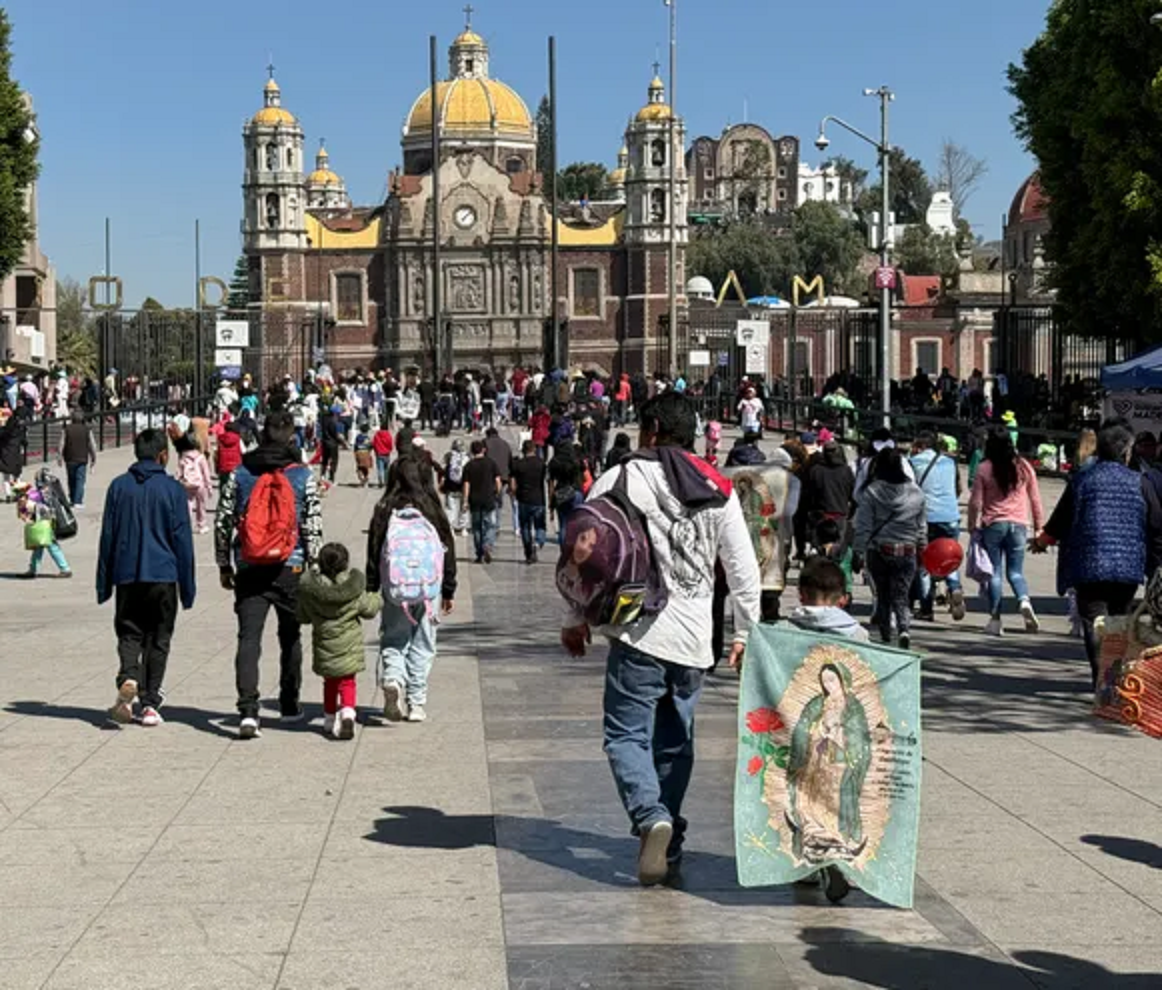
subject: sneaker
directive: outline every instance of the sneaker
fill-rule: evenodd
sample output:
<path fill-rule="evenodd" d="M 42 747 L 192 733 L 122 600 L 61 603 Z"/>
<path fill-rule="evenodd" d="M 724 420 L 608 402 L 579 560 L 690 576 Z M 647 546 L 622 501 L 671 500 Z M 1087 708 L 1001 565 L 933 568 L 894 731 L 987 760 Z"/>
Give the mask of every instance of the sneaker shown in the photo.
<path fill-rule="evenodd" d="M 115 703 L 108 711 L 108 715 L 113 722 L 120 724 L 128 724 L 132 721 L 133 713 L 133 704 L 136 698 L 138 690 L 138 683 L 132 679 L 126 679 L 119 687 Z"/>
<path fill-rule="evenodd" d="M 673 832 L 673 824 L 667 820 L 660 820 L 645 827 L 641 832 L 638 862 L 638 875 L 639 883 L 644 886 L 652 886 L 661 883 L 666 877 L 668 870 L 666 854 Z"/>
<path fill-rule="evenodd" d="M 345 740 L 349 740 L 353 738 L 355 733 L 356 713 L 353 708 L 345 707 L 339 712 L 338 727 L 336 734 L 338 739 Z"/>
<path fill-rule="evenodd" d="M 830 903 L 839 903 L 850 893 L 851 887 L 849 882 L 836 867 L 825 867 L 822 882 L 825 895 Z"/>
<path fill-rule="evenodd" d="M 258 717 L 254 716 L 246 716 L 241 719 L 239 730 L 239 738 L 245 740 L 257 738 L 261 736 L 260 725 Z"/>
<path fill-rule="evenodd" d="M 322 727 L 324 735 L 332 737 L 336 736 L 337 713 L 324 713 Z"/>
<path fill-rule="evenodd" d="M 1071 618 L 1070 632 L 1069 634 L 1071 638 L 1084 638 L 1084 628 L 1082 622 L 1079 618 Z"/>
<path fill-rule="evenodd" d="M 486 548 L 483 553 L 483 562 L 486 564 L 491 564 L 493 559 L 492 554 L 491 548 Z"/>
<path fill-rule="evenodd" d="M 75 511 L 83 511 L 85 506 L 81 503 L 74 503 L 72 507 Z"/>
<path fill-rule="evenodd" d="M 1001 618 L 998 616 L 994 616 L 989 619 L 984 628 L 984 635 L 998 637 L 1002 637 L 1004 633 Z"/>
<path fill-rule="evenodd" d="M 535 564 L 538 562 L 538 550 L 535 546 L 531 552 L 530 563 Z"/>
<path fill-rule="evenodd" d="M 384 686 L 384 703 L 383 714 L 386 721 L 393 722 L 400 722 L 408 719 L 409 713 L 405 693 L 402 685 L 394 681 L 387 681 Z"/>
<path fill-rule="evenodd" d="M 910 634 L 907 632 L 902 632 L 898 638 L 898 645 L 900 650 L 909 650 L 911 645 Z"/>
<path fill-rule="evenodd" d="M 931 622 L 935 622 L 935 615 L 933 609 L 926 609 L 922 608 L 917 612 L 916 617 L 919 621 Z"/>
<path fill-rule="evenodd" d="M 407 721 L 417 723 L 426 722 L 426 712 L 423 705 L 413 703 L 409 705 L 407 717 Z"/>
<path fill-rule="evenodd" d="M 70 570 L 59 571 L 58 577 L 64 579 L 71 579 L 73 576 L 73 572 Z"/>
<path fill-rule="evenodd" d="M 302 705 L 296 702 L 292 705 L 280 705 L 280 723 L 288 724 L 292 724 L 304 721 L 305 715 Z"/>
<path fill-rule="evenodd" d="M 151 706 L 146 706 L 143 710 L 141 716 L 141 725 L 144 727 L 154 727 L 162 725 L 164 720 L 158 710 Z"/>
<path fill-rule="evenodd" d="M 1020 612 L 1023 618 L 1026 632 L 1031 633 L 1037 633 L 1040 628 L 1040 623 L 1031 602 L 1027 597 L 1020 601 Z"/>
<path fill-rule="evenodd" d="M 963 591 L 958 588 L 950 593 L 950 613 L 953 621 L 960 622 L 966 617 L 966 606 Z"/>

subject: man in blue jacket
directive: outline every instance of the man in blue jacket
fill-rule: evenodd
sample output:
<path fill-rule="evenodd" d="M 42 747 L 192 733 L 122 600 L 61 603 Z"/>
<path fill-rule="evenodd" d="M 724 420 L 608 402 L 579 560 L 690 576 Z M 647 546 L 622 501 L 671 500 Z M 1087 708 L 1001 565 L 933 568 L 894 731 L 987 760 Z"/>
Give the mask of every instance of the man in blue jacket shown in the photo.
<path fill-rule="evenodd" d="M 121 725 L 132 721 L 134 699 L 141 700 L 141 725 L 148 727 L 161 725 L 162 686 L 180 598 L 183 609 L 191 609 L 196 594 L 192 530 L 185 492 L 179 483 L 166 473 L 169 448 L 165 432 L 148 428 L 137 436 L 134 447 L 136 462 L 110 485 L 105 501 L 96 580 L 97 600 L 100 605 L 116 595 L 114 622 L 120 661 L 116 701 L 109 711 L 110 720 Z"/>
<path fill-rule="evenodd" d="M 917 436 L 911 463 L 915 479 L 925 496 L 928 537 L 929 542 L 942 538 L 959 539 L 960 525 L 959 498 L 961 487 L 957 460 L 941 450 L 936 436 L 930 431 L 924 431 Z M 920 619 L 933 621 L 936 583 L 921 567 L 912 594 L 920 600 Z M 958 572 L 954 572 L 946 578 L 949 595 L 949 609 L 954 622 L 963 620 L 966 613 L 966 606 Z"/>

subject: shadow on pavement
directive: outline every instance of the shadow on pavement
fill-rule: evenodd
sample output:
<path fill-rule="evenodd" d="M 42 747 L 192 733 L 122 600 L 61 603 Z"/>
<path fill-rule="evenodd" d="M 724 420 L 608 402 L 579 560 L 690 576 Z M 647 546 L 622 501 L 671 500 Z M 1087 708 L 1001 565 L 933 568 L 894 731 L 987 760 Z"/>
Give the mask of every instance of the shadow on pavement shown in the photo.
<path fill-rule="evenodd" d="M 1157 973 L 1116 974 L 1095 963 L 1056 953 L 1036 951 L 1014 952 L 1011 956 L 1026 969 L 952 949 L 907 946 L 886 942 L 848 929 L 830 928 L 807 928 L 800 932 L 801 939 L 809 946 L 805 958 L 815 971 L 828 976 L 853 980 L 865 985 L 893 990 L 922 990 L 926 988 L 988 988 L 992 990 L 1037 986 L 1054 989 L 1072 987 L 1090 989 L 1144 990 L 1160 986 Z"/>
<path fill-rule="evenodd" d="M 50 718 L 88 723 L 97 728 L 114 730 L 118 727 L 108 719 L 105 710 L 55 704 L 38 701 L 12 701 L 3 710 L 8 713 L 40 718 Z M 238 733 L 219 724 L 222 719 L 230 716 L 198 709 L 166 704 L 160 710 L 166 721 L 189 726 L 198 731 L 228 739 L 236 739 Z"/>
<path fill-rule="evenodd" d="M 1118 858 L 1146 865 L 1156 869 L 1162 869 L 1162 847 L 1147 841 L 1117 836 L 1088 834 L 1080 837 L 1082 842 L 1099 848 L 1108 855 Z"/>

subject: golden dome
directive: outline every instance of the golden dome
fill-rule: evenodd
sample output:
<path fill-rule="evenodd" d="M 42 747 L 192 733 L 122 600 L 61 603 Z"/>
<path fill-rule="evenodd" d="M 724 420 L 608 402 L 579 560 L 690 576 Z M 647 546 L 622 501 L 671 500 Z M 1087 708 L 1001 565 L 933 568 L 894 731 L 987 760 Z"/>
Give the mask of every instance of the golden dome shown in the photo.
<path fill-rule="evenodd" d="M 320 168 L 314 171 L 307 177 L 307 185 L 333 185 L 337 186 L 342 185 L 342 181 L 339 175 L 330 169 Z"/>
<path fill-rule="evenodd" d="M 494 131 L 531 138 L 533 130 L 532 118 L 523 100 L 514 90 L 499 81 L 488 78 L 458 78 L 437 83 L 437 96 L 441 109 L 439 116 L 444 133 Z M 405 127 L 405 135 L 431 133 L 431 90 L 426 88 L 414 103 Z"/>
<path fill-rule="evenodd" d="M 288 111 L 278 106 L 267 106 L 258 111 L 252 119 L 252 123 L 267 126 L 285 125 L 292 126 L 297 124 L 296 118 Z"/>
<path fill-rule="evenodd" d="M 469 28 L 466 28 L 465 31 L 455 38 L 452 44 L 457 46 L 462 45 L 484 45 L 485 41 L 481 36 Z"/>
<path fill-rule="evenodd" d="M 610 186 L 622 186 L 626 183 L 627 169 L 623 167 L 618 167 L 609 173 L 608 182 Z"/>
<path fill-rule="evenodd" d="M 267 81 L 264 87 L 264 91 L 269 93 L 272 92 L 280 92 L 280 88 L 275 80 L 272 78 Z"/>
<path fill-rule="evenodd" d="M 636 118 L 637 122 L 666 121 L 671 119 L 673 115 L 672 109 L 665 101 L 665 86 L 659 75 L 655 75 L 648 88 L 648 103 L 637 113 Z"/>

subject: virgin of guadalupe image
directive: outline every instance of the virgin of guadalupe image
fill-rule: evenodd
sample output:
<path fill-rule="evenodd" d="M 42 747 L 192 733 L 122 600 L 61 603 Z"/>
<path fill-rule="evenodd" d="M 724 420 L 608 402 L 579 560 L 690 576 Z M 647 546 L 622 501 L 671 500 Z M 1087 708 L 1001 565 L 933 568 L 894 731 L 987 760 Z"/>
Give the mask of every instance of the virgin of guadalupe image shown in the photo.
<path fill-rule="evenodd" d="M 819 670 L 820 692 L 805 705 L 792 734 L 787 771 L 788 797 L 786 818 L 792 834 L 792 847 L 796 858 L 814 863 L 829 859 L 855 860 L 867 844 L 861 819 L 860 796 L 872 757 L 872 742 L 864 706 L 851 690 L 851 674 L 841 665 L 829 662 Z"/>

